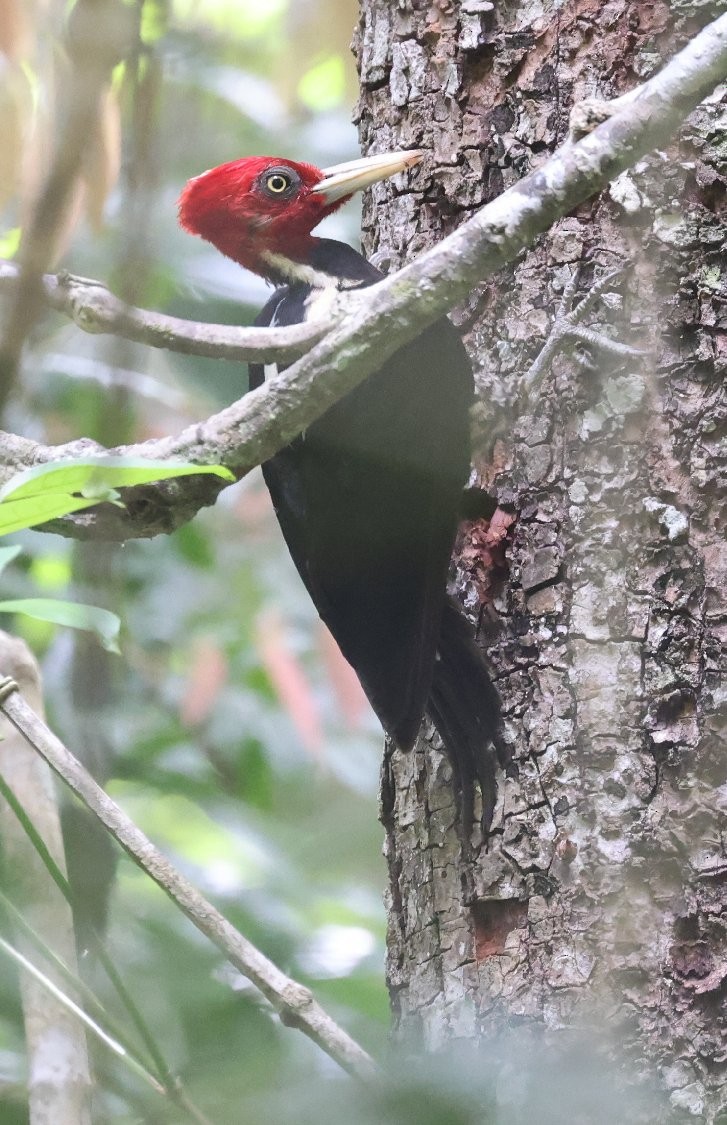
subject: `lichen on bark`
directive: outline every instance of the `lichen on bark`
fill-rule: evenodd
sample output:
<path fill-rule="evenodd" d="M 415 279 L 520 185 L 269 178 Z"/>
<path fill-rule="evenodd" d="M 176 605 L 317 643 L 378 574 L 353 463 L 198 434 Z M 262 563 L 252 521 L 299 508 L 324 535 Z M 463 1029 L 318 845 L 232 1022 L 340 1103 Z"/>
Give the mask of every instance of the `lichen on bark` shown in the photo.
<path fill-rule="evenodd" d="M 508 272 L 474 291 L 453 316 L 465 335 L 477 378 L 475 477 L 516 520 L 508 532 L 506 571 L 491 582 L 493 546 L 481 524 L 464 529 L 456 572 L 459 593 L 482 630 L 504 704 L 506 736 L 520 765 L 520 781 L 504 783 L 493 837 L 486 845 L 474 834 L 472 857 L 458 836 L 449 764 L 426 730 L 413 754 L 386 753 L 382 808 L 390 879 L 388 974 L 397 1029 L 433 1050 L 460 1038 L 494 1043 L 514 1021 L 565 1058 L 576 1027 L 625 1089 L 649 1095 L 628 1103 L 634 1120 L 716 1120 L 725 1100 L 727 941 L 727 881 L 724 729 L 727 560 L 725 521 L 727 283 L 725 279 L 727 106 L 719 91 L 693 114 L 673 146 L 650 155 L 561 222 Z M 435 156 L 432 177 L 408 192 L 378 184 L 364 210 L 364 243 L 395 268 L 529 171 L 565 138 L 570 107 L 585 96 L 615 97 L 651 75 L 720 6 L 695 3 L 468 3 L 364 0 L 355 47 L 362 80 L 358 115 L 363 147 L 425 147 Z M 524 405 L 518 383 L 546 338 L 561 295 L 577 270 L 580 295 L 615 268 L 622 271 L 585 322 L 590 328 L 639 349 L 641 356 L 621 356 L 576 341 L 558 353 L 534 403 Z"/>

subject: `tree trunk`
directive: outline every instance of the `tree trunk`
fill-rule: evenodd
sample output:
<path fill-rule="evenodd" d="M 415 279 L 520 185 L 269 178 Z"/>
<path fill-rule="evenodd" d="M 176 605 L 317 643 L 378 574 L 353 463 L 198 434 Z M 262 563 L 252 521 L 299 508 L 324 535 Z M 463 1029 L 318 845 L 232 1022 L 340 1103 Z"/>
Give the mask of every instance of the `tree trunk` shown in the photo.
<path fill-rule="evenodd" d="M 471 352 L 480 396 L 475 412 L 476 478 L 513 517 L 463 527 L 455 581 L 489 654 L 503 702 L 506 737 L 520 766 L 520 781 L 503 783 L 492 836 L 486 846 L 475 832 L 471 857 L 458 837 L 449 763 L 425 736 L 412 754 L 390 753 L 384 766 L 382 814 L 390 879 L 388 976 L 397 1032 L 433 1050 L 461 1038 L 491 1045 L 517 1023 L 520 1074 L 525 1067 L 524 1043 L 541 1048 L 563 1075 L 575 1044 L 610 1075 L 606 1089 L 627 1099 L 610 1120 L 715 1120 L 727 1102 L 725 1090 L 727 955 L 727 758 L 724 752 L 724 652 L 727 576 L 725 510 L 719 496 L 727 453 L 725 262 L 725 101 L 715 97 L 695 112 L 669 151 L 654 153 L 560 223 L 508 273 L 481 287 L 455 315 Z M 570 108 L 585 97 L 614 98 L 648 77 L 718 10 L 717 3 L 496 3 L 473 0 L 365 0 L 356 46 L 361 78 L 360 125 L 363 149 L 424 147 L 432 156 L 405 193 L 377 184 L 364 212 L 364 248 L 396 268 L 540 162 L 566 138 Z M 544 342 L 565 289 L 577 277 L 576 302 L 611 271 L 621 271 L 582 322 L 593 332 L 558 351 L 531 406 L 525 406 L 519 382 Z M 642 351 L 630 355 L 599 342 L 599 334 Z"/>

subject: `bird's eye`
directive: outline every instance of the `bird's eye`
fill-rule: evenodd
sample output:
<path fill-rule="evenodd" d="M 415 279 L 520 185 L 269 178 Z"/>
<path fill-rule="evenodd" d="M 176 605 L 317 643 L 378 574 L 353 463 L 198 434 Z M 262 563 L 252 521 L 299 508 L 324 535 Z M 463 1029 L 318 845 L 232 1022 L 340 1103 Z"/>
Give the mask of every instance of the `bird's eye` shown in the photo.
<path fill-rule="evenodd" d="M 267 176 L 265 183 L 268 190 L 276 194 L 282 194 L 290 187 L 291 181 L 289 177 L 278 171 Z"/>
<path fill-rule="evenodd" d="M 288 200 L 294 198 L 301 186 L 301 180 L 296 170 L 283 165 L 267 167 L 259 176 L 255 184 L 256 190 L 269 198 L 275 198 Z"/>

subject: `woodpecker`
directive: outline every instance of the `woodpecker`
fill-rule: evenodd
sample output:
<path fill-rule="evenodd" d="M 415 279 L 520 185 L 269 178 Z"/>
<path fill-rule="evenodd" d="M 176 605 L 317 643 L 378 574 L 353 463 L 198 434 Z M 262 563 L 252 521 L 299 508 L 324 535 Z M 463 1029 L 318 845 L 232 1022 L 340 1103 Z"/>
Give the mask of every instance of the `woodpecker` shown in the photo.
<path fill-rule="evenodd" d="M 500 734 L 499 701 L 466 616 L 446 591 L 460 501 L 470 470 L 469 410 L 474 394 L 472 371 L 459 335 L 447 319 L 442 319 L 400 350 L 289 445 L 261 466 L 288 549 L 318 612 L 354 670 L 389 739 L 405 751 L 412 747 L 425 713 L 437 728 L 455 771 L 464 823 L 473 820 L 475 783 L 481 788 L 483 828 L 489 832 L 496 798 L 496 763 L 509 770 L 509 758 Z M 359 190 L 418 164 L 424 154 L 415 150 L 373 156 L 324 169 L 278 157 L 244 157 L 204 172 L 187 183 L 179 200 L 179 222 L 185 230 L 208 241 L 229 258 L 278 286 L 254 322 L 260 326 L 285 326 L 315 316 L 315 304 L 341 291 L 359 291 L 381 279 L 382 274 L 352 247 L 310 232 Z M 250 365 L 250 389 L 277 375 L 275 366 Z"/>

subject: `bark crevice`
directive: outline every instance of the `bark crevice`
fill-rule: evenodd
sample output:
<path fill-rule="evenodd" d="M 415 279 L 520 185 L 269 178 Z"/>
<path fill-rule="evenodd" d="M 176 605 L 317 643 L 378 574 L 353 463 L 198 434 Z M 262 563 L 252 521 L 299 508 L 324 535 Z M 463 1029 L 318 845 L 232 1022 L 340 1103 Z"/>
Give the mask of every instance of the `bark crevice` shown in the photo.
<path fill-rule="evenodd" d="M 549 1065 L 568 1085 L 575 1027 L 584 1053 L 608 1073 L 615 1121 L 716 1120 L 724 1105 L 727 1022 L 721 1009 L 727 956 L 725 673 L 727 668 L 725 508 L 720 496 L 727 466 L 727 299 L 722 262 L 727 234 L 723 141 L 727 104 L 721 91 L 692 113 L 678 142 L 645 158 L 559 222 L 529 253 L 475 290 L 455 314 L 473 359 L 480 398 L 474 414 L 479 433 L 474 482 L 518 515 L 507 531 L 505 583 L 488 583 L 489 548 L 481 525 L 468 526 L 460 539 L 456 583 L 469 613 L 486 624 L 481 633 L 503 701 L 505 737 L 520 765 L 520 781 L 504 783 L 489 845 L 473 836 L 471 860 L 446 825 L 447 772 L 425 738 L 409 758 L 392 755 L 386 830 L 397 861 L 398 912 L 409 925 L 390 934 L 389 969 L 401 1036 L 418 1035 L 430 1051 L 464 1038 L 498 1051 L 507 1026 L 524 1029 L 511 1048 L 521 1059 L 527 1042 L 547 1044 Z M 417 144 L 434 152 L 437 184 L 414 202 L 378 192 L 363 215 L 366 249 L 380 248 L 393 264 L 441 238 L 461 217 L 528 173 L 562 140 L 567 111 L 584 97 L 621 95 L 658 68 L 719 6 L 613 3 L 513 4 L 460 20 L 456 6 L 366 1 L 359 36 L 363 86 L 358 116 L 364 148 Z M 554 350 L 534 400 L 525 408 L 518 389 L 578 272 L 576 297 L 586 295 L 615 265 L 629 267 L 587 310 L 583 334 Z M 437 855 L 438 895 L 422 895 L 423 855 Z M 409 44 L 394 89 L 386 82 L 403 39 Z M 444 973 L 438 997 L 430 967 L 436 961 Z M 592 333 L 611 337 L 613 349 L 595 345 Z"/>

